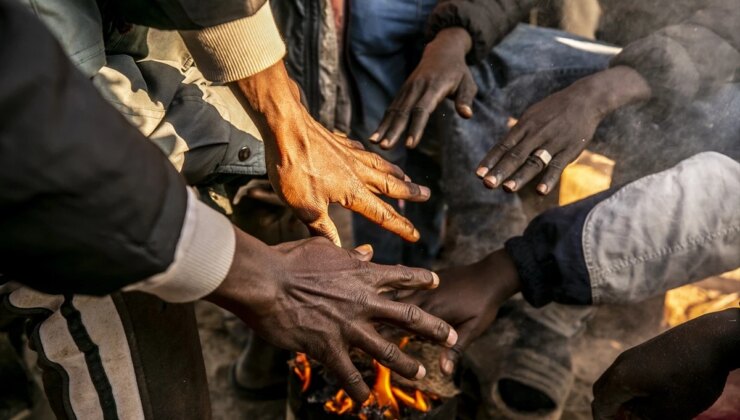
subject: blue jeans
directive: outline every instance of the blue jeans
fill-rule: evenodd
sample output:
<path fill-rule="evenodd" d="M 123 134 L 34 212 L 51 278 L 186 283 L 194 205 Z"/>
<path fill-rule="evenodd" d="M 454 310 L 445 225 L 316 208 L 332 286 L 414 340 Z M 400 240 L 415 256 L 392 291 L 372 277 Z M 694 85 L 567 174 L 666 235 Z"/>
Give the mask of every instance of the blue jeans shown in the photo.
<path fill-rule="evenodd" d="M 419 62 L 424 46 L 427 17 L 437 2 L 436 0 L 365 0 L 352 2 L 350 8 L 348 37 L 350 60 L 350 69 L 359 97 L 354 106 L 351 137 L 366 140 L 378 126 L 386 110 L 408 76 Z M 366 142 L 366 147 L 403 168 L 414 181 L 431 188 L 433 198 L 424 204 L 406 203 L 402 211 L 415 225 L 423 237 L 417 244 L 407 244 L 395 235 L 384 230 L 360 216 L 355 215 L 353 222 L 355 243 L 371 243 L 375 249 L 375 261 L 388 264 L 403 263 L 414 266 L 429 267 L 440 246 L 440 234 L 443 204 L 438 186 L 439 168 L 430 157 L 416 151 L 408 151 L 401 146 L 387 152 Z M 385 200 L 396 208 L 400 208 L 396 200 Z"/>

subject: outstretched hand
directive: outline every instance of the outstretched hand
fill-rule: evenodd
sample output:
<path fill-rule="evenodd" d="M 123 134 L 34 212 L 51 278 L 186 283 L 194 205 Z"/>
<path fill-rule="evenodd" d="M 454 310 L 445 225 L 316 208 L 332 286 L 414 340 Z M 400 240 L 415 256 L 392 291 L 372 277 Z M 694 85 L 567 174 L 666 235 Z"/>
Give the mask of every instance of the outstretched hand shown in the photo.
<path fill-rule="evenodd" d="M 514 265 L 505 250 L 498 250 L 479 262 L 470 265 L 451 268 L 440 272 L 439 275 L 442 280 L 439 289 L 416 292 L 400 300 L 403 302 L 417 305 L 425 311 L 443 319 L 454 327 L 458 334 L 457 344 L 440 354 L 440 366 L 444 374 L 452 374 L 463 351 L 493 323 L 500 307 L 505 301 L 519 291 L 519 277 Z"/>
<path fill-rule="evenodd" d="M 388 109 L 377 130 L 369 139 L 384 149 L 389 149 L 395 146 L 406 132 L 405 143 L 406 147 L 413 148 L 418 145 L 431 114 L 445 98 L 450 97 L 454 99 L 458 114 L 466 119 L 473 116 L 472 104 L 477 91 L 477 86 L 466 63 L 465 57 L 472 44 L 471 38 L 465 29 L 456 27 L 441 30 L 425 48 L 421 61 L 406 81 Z"/>
<path fill-rule="evenodd" d="M 347 208 L 361 214 L 382 227 L 412 242 L 419 239 L 419 233 L 410 221 L 402 216 L 390 205 L 381 200 L 376 194 L 409 201 L 426 201 L 430 195 L 430 189 L 411 182 L 401 169 L 373 153 L 364 150 L 360 143 L 330 132 L 311 117 L 301 103 L 298 87 L 289 79 L 282 62 L 238 83 L 255 112 L 254 119 L 264 137 L 267 169 L 270 181 L 281 199 L 294 210 L 297 217 L 307 225 L 312 234 L 325 237 L 339 245 L 339 236 L 336 227 L 328 215 L 329 203 L 338 203 Z"/>
<path fill-rule="evenodd" d="M 370 392 L 361 375 L 350 359 L 349 347 L 359 348 L 402 376 L 411 379 L 424 377 L 426 370 L 419 362 L 403 353 L 397 345 L 386 340 L 376 331 L 374 323 L 389 323 L 448 346 L 456 345 L 457 334 L 448 324 L 410 304 L 395 302 L 379 296 L 382 291 L 397 289 L 428 289 L 437 287 L 440 279 L 431 271 L 400 266 L 386 266 L 369 263 L 373 250 L 367 245 L 348 251 L 337 247 L 325 238 L 313 238 L 269 247 L 237 229 L 236 255 L 227 278 L 207 299 L 237 315 L 261 336 L 275 345 L 286 349 L 304 353 L 317 360 L 337 376 L 347 393 L 357 401 L 365 401 Z"/>
<path fill-rule="evenodd" d="M 606 115 L 627 104 L 647 99 L 651 96 L 649 85 L 635 70 L 622 66 L 603 71 L 582 79 L 562 90 L 551 95 L 527 109 L 517 123 L 509 132 L 504 139 L 491 149 L 480 163 L 476 173 L 488 188 L 502 187 L 507 191 L 516 192 L 542 173 L 536 190 L 543 195 L 552 191 L 558 182 L 565 167 L 577 158 L 591 141 L 598 126 Z"/>

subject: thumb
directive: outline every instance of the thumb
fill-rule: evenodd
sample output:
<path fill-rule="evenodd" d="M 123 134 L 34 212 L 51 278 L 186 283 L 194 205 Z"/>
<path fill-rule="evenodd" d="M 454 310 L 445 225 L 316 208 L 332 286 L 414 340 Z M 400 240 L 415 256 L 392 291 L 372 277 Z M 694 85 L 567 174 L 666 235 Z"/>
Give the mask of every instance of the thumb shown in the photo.
<path fill-rule="evenodd" d="M 316 219 L 306 224 L 310 232 L 314 236 L 322 236 L 332 241 L 337 246 L 341 247 L 341 242 L 338 231 L 335 225 L 328 215 L 327 213 L 323 213 Z"/>
<path fill-rule="evenodd" d="M 455 99 L 456 110 L 461 117 L 468 119 L 472 117 L 473 115 L 472 107 L 474 99 L 478 89 L 476 84 L 471 75 L 468 71 L 463 77 L 457 92 Z"/>
<path fill-rule="evenodd" d="M 441 352 L 439 362 L 442 373 L 446 375 L 451 375 L 457 366 L 461 357 L 473 336 L 473 322 L 467 322 L 467 323 L 460 325 L 454 327 L 458 334 L 458 339 L 455 345 L 450 348 L 446 349 Z"/>
<path fill-rule="evenodd" d="M 367 262 L 371 262 L 374 252 L 373 247 L 369 244 L 365 244 L 357 247 L 352 250 L 351 253 L 354 258 L 361 261 Z"/>

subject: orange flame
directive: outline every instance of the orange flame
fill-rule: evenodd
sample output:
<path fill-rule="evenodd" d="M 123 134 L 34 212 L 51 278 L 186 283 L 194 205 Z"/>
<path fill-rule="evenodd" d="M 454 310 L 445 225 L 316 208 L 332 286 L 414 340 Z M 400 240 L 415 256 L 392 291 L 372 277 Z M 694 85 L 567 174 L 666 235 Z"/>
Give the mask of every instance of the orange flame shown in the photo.
<path fill-rule="evenodd" d="M 328 412 L 340 416 L 353 413 L 361 420 L 367 420 L 367 414 L 362 409 L 369 407 L 377 407 L 383 410 L 383 416 L 387 419 L 400 419 L 400 407 L 399 402 L 405 406 L 421 412 L 428 412 L 430 408 L 430 399 L 434 399 L 435 395 L 427 395 L 416 388 L 413 392 L 413 396 L 400 388 L 393 386 L 391 382 L 391 370 L 373 359 L 376 377 L 370 397 L 359 408 L 342 388 L 331 398 L 324 403 L 324 409 Z M 297 352 L 293 370 L 302 382 L 301 392 L 307 392 L 311 382 L 311 366 L 305 354 Z M 402 349 L 409 343 L 409 337 L 404 337 L 398 345 Z"/>
<path fill-rule="evenodd" d="M 293 370 L 302 382 L 301 392 L 306 392 L 310 386 L 311 380 L 311 367 L 309 362 L 305 354 L 301 353 L 296 353 L 295 364 Z"/>
<path fill-rule="evenodd" d="M 349 412 L 354 408 L 354 404 L 353 400 L 346 395 L 344 390 L 340 389 L 335 396 L 324 404 L 324 407 L 327 412 L 334 413 L 338 415 L 342 415 Z"/>

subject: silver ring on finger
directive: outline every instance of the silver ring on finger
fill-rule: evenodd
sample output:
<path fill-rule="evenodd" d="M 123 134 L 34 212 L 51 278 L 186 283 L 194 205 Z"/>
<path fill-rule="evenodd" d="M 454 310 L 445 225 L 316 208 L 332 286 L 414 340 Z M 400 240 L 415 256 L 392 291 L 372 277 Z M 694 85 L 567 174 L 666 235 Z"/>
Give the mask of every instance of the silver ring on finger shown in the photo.
<path fill-rule="evenodd" d="M 549 164 L 552 159 L 552 156 L 547 150 L 543 149 L 538 149 L 532 153 L 532 157 L 533 156 L 537 158 L 542 162 L 545 167 Z"/>

